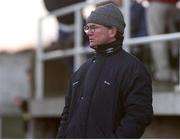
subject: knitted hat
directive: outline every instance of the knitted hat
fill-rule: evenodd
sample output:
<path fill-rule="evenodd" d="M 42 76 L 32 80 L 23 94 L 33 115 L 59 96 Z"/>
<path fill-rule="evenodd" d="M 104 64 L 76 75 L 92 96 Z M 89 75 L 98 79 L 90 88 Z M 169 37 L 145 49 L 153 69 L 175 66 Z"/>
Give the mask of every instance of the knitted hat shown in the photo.
<path fill-rule="evenodd" d="M 115 4 L 111 3 L 109 4 L 108 4 L 101 6 L 97 7 L 97 9 L 96 10 L 91 12 L 90 16 L 87 18 L 86 22 L 89 23 L 95 23 L 106 26 L 116 27 L 122 35 L 124 32 L 125 24 L 123 16 L 120 10 Z"/>

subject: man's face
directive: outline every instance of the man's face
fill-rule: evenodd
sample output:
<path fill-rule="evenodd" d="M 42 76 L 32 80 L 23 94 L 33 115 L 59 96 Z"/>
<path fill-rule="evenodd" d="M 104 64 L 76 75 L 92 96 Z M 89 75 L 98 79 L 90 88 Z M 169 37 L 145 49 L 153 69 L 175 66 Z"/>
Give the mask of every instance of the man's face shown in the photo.
<path fill-rule="evenodd" d="M 109 27 L 105 27 L 105 26 L 93 23 L 89 23 L 85 26 L 84 30 L 87 35 L 89 39 L 89 45 L 94 48 L 95 48 L 99 45 L 107 44 L 115 40 L 115 35 L 113 33 L 114 27 L 110 28 Z"/>

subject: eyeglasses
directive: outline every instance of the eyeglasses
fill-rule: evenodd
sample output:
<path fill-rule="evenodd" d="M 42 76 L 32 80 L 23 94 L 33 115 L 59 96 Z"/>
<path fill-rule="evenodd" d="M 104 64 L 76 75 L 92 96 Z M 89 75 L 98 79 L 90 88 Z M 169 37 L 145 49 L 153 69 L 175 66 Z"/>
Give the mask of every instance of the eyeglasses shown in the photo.
<path fill-rule="evenodd" d="M 101 27 L 94 25 L 89 25 L 91 26 L 86 25 L 85 27 L 84 25 L 84 32 L 87 33 L 90 31 L 92 33 L 94 33 L 98 27 L 99 28 Z"/>
<path fill-rule="evenodd" d="M 92 33 L 93 33 L 97 30 L 96 29 L 105 27 L 106 28 L 111 29 L 113 27 L 109 26 L 103 26 L 89 25 L 90 26 L 87 25 L 85 26 L 84 27 L 84 32 L 87 33 L 90 31 Z"/>

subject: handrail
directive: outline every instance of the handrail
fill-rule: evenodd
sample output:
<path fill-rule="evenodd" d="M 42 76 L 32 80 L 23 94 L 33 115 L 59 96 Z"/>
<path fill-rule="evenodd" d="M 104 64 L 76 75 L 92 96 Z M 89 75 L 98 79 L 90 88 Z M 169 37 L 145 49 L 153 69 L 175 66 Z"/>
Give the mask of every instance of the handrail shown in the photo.
<path fill-rule="evenodd" d="M 180 39 L 180 32 L 176 32 L 178 33 L 172 33 L 157 35 L 155 35 L 143 37 L 132 38 L 125 40 L 125 44 L 132 45 L 140 44 L 144 44 L 153 42 L 166 41 L 171 40 L 175 40 Z"/>
<path fill-rule="evenodd" d="M 52 51 L 44 54 L 42 58 L 42 59 L 47 60 L 53 59 L 66 57 L 71 56 L 77 54 L 84 54 L 93 52 L 93 50 L 87 46 L 86 47 L 72 48 L 73 49 L 60 50 Z"/>
<path fill-rule="evenodd" d="M 48 17 L 55 16 L 60 16 L 68 14 L 76 11 L 80 10 L 89 4 L 88 2 L 79 2 L 79 3 L 71 5 L 58 9 L 54 10 L 55 11 L 50 12 L 46 15 L 40 18 L 40 19 L 44 19 Z M 95 2 L 93 2 L 93 4 L 97 4 L 103 2 L 110 1 L 108 0 L 99 0 Z"/>
<path fill-rule="evenodd" d="M 149 43 L 154 42 L 164 41 L 171 40 L 175 40 L 180 39 L 180 33 L 170 33 L 168 34 L 156 35 L 144 37 L 140 37 L 127 39 L 124 41 L 124 46 L 127 45 L 133 45 Z M 46 53 L 43 55 L 42 59 L 46 60 L 59 58 L 71 56 L 75 54 L 79 54 L 88 53 L 94 52 L 93 51 L 90 47 L 86 46 L 85 47 L 81 47 L 77 49 L 75 48 L 63 50 L 59 50 L 53 51 Z"/>
<path fill-rule="evenodd" d="M 48 14 L 43 17 L 40 18 L 43 19 L 44 19 L 48 17 L 55 16 L 60 16 L 68 14 L 81 9 L 86 5 L 87 5 L 87 2 L 82 2 L 75 4 L 68 6 L 67 6 L 63 8 L 58 9 L 48 13 Z"/>

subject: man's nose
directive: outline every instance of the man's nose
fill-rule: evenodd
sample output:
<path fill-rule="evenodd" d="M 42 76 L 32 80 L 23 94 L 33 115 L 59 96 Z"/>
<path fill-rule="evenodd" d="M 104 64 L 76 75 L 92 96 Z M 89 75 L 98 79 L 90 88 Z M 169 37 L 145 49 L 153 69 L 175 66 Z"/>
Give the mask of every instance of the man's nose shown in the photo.
<path fill-rule="evenodd" d="M 93 33 L 90 29 L 88 30 L 87 30 L 86 34 L 89 36 L 93 35 Z"/>

